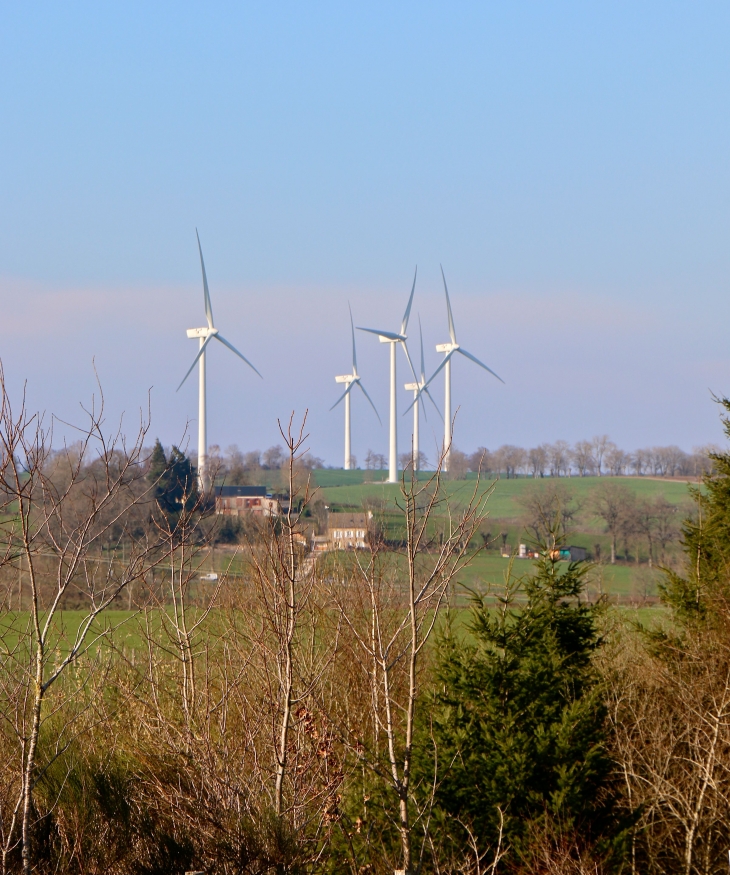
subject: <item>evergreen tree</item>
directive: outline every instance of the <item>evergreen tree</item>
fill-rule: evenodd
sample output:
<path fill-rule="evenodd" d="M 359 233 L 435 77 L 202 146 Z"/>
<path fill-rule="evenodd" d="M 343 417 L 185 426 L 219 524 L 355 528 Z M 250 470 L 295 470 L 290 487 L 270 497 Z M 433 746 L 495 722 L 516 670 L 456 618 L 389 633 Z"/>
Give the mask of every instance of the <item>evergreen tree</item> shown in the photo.
<path fill-rule="evenodd" d="M 173 446 L 168 461 L 168 468 L 166 476 L 167 482 L 167 499 L 170 509 L 174 508 L 179 512 L 184 506 L 187 511 L 193 508 L 198 499 L 197 476 L 194 467 L 190 461 L 178 447 Z"/>
<path fill-rule="evenodd" d="M 697 514 L 685 520 L 683 527 L 683 547 L 687 558 L 686 577 L 666 569 L 665 581 L 660 587 L 663 600 L 673 608 L 676 618 L 682 622 L 711 618 L 719 609 L 726 614 L 730 595 L 730 452 L 710 453 L 714 469 L 702 477 L 702 488 L 691 488 Z M 726 436 L 730 439 L 730 398 L 718 399 L 723 409 L 721 418 Z"/>
<path fill-rule="evenodd" d="M 153 496 L 158 503 L 162 501 L 165 491 L 165 476 L 167 469 L 167 459 L 159 438 L 157 438 L 149 462 L 149 466 L 147 477 L 153 488 Z"/>
<path fill-rule="evenodd" d="M 467 824 L 485 850 L 496 846 L 502 814 L 504 838 L 515 856 L 525 855 L 535 831 L 558 827 L 589 845 L 607 843 L 618 833 L 609 786 L 611 763 L 606 751 L 606 715 L 592 658 L 601 641 L 596 621 L 600 606 L 580 604 L 586 568 L 576 564 L 560 565 L 546 554 L 536 562 L 535 573 L 511 587 L 499 610 L 488 607 L 484 600 L 476 598 L 467 635 L 455 636 L 448 626 L 439 643 L 437 676 L 438 688 L 433 715 L 433 739 L 442 770 L 435 802 L 454 841 L 454 823 Z M 515 605 L 517 592 L 525 593 L 526 605 Z"/>
<path fill-rule="evenodd" d="M 162 511 L 169 517 L 178 515 L 182 509 L 191 510 L 198 500 L 198 493 L 196 471 L 190 461 L 178 447 L 173 446 L 168 459 L 165 455 L 164 450 L 158 438 L 150 458 L 148 478 L 153 485 L 153 496 Z"/>

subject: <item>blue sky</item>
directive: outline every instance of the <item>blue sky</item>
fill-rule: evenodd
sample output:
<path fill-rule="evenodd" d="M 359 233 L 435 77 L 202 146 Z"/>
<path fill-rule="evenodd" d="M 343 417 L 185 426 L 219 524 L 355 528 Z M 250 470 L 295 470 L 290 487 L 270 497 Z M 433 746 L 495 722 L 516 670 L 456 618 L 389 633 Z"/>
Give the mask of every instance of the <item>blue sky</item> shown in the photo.
<path fill-rule="evenodd" d="M 454 368 L 454 400 L 460 406 L 455 443 L 464 449 L 587 437 L 607 432 L 625 448 L 674 442 L 688 448 L 721 438 L 712 392 L 729 394 L 730 126 L 728 118 L 730 6 L 719 3 L 181 3 L 27 4 L 5 7 L 0 35 L 1 117 L 0 295 L 4 303 L 0 356 L 14 393 L 27 381 L 30 404 L 70 419 L 94 389 L 94 360 L 113 416 L 138 411 L 152 388 L 152 431 L 168 443 L 179 440 L 197 413 L 195 380 L 174 392 L 195 351 L 184 330 L 204 322 L 195 228 L 201 233 L 218 327 L 262 370 L 264 382 L 220 346 L 210 357 L 209 441 L 263 449 L 277 440 L 276 418 L 310 409 L 311 450 L 333 464 L 341 459 L 342 415 L 327 410 L 338 394 L 333 377 L 349 366 L 348 299 L 358 323 L 397 327 L 418 264 L 415 310 L 422 315 L 429 371 L 439 363 L 433 344 L 447 339 L 438 263 L 447 271 L 459 341 L 506 379 L 505 387 L 464 360 Z M 362 377 L 386 421 L 387 354 L 374 337 L 358 337 Z M 365 404 L 354 404 L 354 452 L 385 451 L 387 436 Z M 408 444 L 410 417 L 401 420 L 402 449 Z"/>

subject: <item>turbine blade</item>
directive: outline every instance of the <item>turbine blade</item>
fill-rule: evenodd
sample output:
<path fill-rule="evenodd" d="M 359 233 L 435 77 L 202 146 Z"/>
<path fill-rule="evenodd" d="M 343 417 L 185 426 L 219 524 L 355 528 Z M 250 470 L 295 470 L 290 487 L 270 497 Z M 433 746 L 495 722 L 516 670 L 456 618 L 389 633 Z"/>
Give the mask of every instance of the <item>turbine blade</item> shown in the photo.
<path fill-rule="evenodd" d="M 198 362 L 206 348 L 208 344 L 214 335 L 211 334 L 207 336 L 204 342 L 200 348 L 193 362 L 185 376 L 177 388 L 176 392 L 180 389 Z"/>
<path fill-rule="evenodd" d="M 353 374 L 357 376 L 356 346 L 354 330 L 354 324 L 351 309 L 349 302 L 348 303 L 348 307 L 350 314 L 351 327 L 352 339 L 352 358 Z"/>
<path fill-rule="evenodd" d="M 206 316 L 209 328 L 214 328 L 212 309 L 209 292 L 206 271 L 198 232 L 196 227 L 196 234 L 199 250 L 201 265 L 204 288 L 204 299 Z"/>
<path fill-rule="evenodd" d="M 345 397 L 349 393 L 353 387 L 356 381 L 352 381 L 354 382 L 349 383 L 346 389 L 343 393 L 332 406 L 330 409 L 330 411 L 334 409 Z"/>
<path fill-rule="evenodd" d="M 357 384 L 360 388 L 370 403 L 382 427 L 382 421 L 376 408 L 372 400 L 362 384 L 358 379 Z"/>
<path fill-rule="evenodd" d="M 414 382 L 418 383 L 419 381 L 414 369 L 408 350 L 405 340 L 401 340 L 400 343 L 403 348 L 414 379 Z"/>
<path fill-rule="evenodd" d="M 424 388 L 424 392 L 428 397 L 431 401 L 434 407 L 442 420 L 443 420 L 443 415 L 440 410 L 438 406 L 432 396 L 428 388 Z M 426 405 L 424 403 L 424 416 L 425 414 Z"/>
<path fill-rule="evenodd" d="M 446 297 L 449 331 L 452 343 L 456 344 L 456 339 L 452 313 L 449 295 L 444 273 L 442 265 L 440 265 L 441 269 L 445 292 Z"/>
<path fill-rule="evenodd" d="M 491 369 L 483 363 L 470 353 L 462 348 L 460 346 L 456 351 L 460 353 L 480 366 L 486 370 L 494 376 L 504 384 L 504 380 L 500 377 Z"/>
<path fill-rule="evenodd" d="M 444 359 L 428 380 L 426 382 L 415 394 L 414 400 L 412 402 L 406 409 L 403 414 L 404 415 L 411 410 L 417 400 L 426 392 L 428 387 L 452 356 L 454 352 L 454 349 L 445 355 Z"/>
<path fill-rule="evenodd" d="M 387 331 L 368 328 L 360 327 L 358 325 L 357 329 L 361 330 L 381 336 L 388 338 L 390 340 L 397 341 L 401 341 L 404 339 L 402 335 Z"/>
<path fill-rule="evenodd" d="M 422 406 L 422 411 L 424 416 L 424 420 L 427 422 L 428 421 L 426 407 L 425 401 Z M 416 399 L 415 399 L 413 400 L 418 400 Z"/>
<path fill-rule="evenodd" d="M 229 342 L 219 334 L 214 335 L 218 340 L 232 351 L 237 355 L 247 364 L 263 379 L 262 375 L 260 373 L 250 361 L 241 353 Z"/>
<path fill-rule="evenodd" d="M 416 266 L 412 288 L 407 307 L 404 314 L 401 329 L 401 334 L 405 336 L 409 319 L 413 299 L 414 295 L 417 275 L 417 266 Z"/>
<path fill-rule="evenodd" d="M 454 354 L 454 349 L 446 354 L 442 362 L 441 363 L 421 388 L 419 391 L 419 397 L 428 387 L 432 383 L 435 378 L 445 366 L 446 364 Z"/>
<path fill-rule="evenodd" d="M 418 318 L 419 324 L 420 346 L 420 366 L 421 364 L 420 382 L 425 382 L 425 370 L 424 349 L 420 316 L 420 313 Z"/>

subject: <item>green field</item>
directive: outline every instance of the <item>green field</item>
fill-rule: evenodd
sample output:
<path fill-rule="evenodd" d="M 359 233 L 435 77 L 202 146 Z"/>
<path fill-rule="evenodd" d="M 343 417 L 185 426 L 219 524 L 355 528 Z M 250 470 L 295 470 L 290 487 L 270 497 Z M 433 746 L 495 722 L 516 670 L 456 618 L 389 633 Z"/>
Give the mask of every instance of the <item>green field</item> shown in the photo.
<path fill-rule="evenodd" d="M 332 508 L 361 508 L 365 499 L 380 499 L 388 503 L 394 502 L 400 494 L 400 485 L 381 482 L 363 483 L 362 478 L 365 473 L 384 477 L 386 472 L 342 471 L 325 469 L 314 473 L 319 495 Z M 489 499 L 488 508 L 490 516 L 494 519 L 517 519 L 521 513 L 519 499 L 527 490 L 534 489 L 537 484 L 554 482 L 549 480 L 535 480 L 531 478 L 494 480 L 494 491 Z M 622 477 L 619 481 L 627 486 L 640 498 L 651 498 L 662 494 L 668 501 L 678 504 L 688 499 L 688 487 L 686 483 L 672 480 L 658 480 L 641 477 Z M 560 483 L 573 494 L 577 501 L 585 501 L 592 489 L 607 478 L 589 477 L 561 478 Z M 456 500 L 468 500 L 476 484 L 475 477 L 465 481 L 442 481 L 446 494 Z M 493 484 L 491 479 L 483 478 L 480 486 L 485 491 Z"/>

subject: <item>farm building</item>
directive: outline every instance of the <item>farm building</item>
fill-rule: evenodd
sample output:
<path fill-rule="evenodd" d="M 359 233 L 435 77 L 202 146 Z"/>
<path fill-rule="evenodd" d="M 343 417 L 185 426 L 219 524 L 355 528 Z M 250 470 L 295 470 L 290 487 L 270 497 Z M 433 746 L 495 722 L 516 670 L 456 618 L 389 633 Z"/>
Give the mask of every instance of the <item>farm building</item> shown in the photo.
<path fill-rule="evenodd" d="M 367 549 L 368 521 L 369 515 L 365 513 L 336 513 L 330 512 L 328 516 L 328 538 L 330 549 L 340 550 Z"/>
<path fill-rule="evenodd" d="M 266 516 L 274 516 L 280 512 L 279 501 L 268 494 L 265 486 L 220 486 L 215 488 L 215 510 L 216 514 L 236 516 L 240 514 L 249 513 Z"/>

